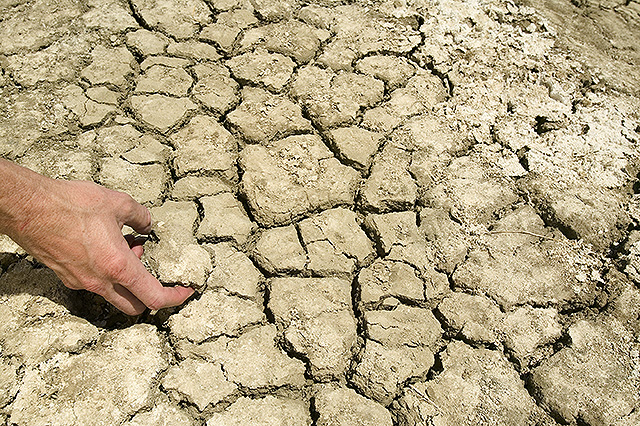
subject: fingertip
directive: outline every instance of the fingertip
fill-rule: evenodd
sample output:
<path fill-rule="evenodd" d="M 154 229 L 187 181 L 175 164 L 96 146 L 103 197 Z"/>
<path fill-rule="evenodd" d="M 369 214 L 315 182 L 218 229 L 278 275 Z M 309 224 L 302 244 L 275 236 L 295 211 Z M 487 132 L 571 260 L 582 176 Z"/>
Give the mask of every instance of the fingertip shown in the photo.
<path fill-rule="evenodd" d="M 179 285 L 171 287 L 163 287 L 165 307 L 172 307 L 179 306 L 186 302 L 186 300 L 194 294 L 195 290 L 191 287 Z"/>
<path fill-rule="evenodd" d="M 122 223 L 129 226 L 139 233 L 146 235 L 151 232 L 152 224 L 152 219 L 150 210 L 146 207 L 136 201 L 131 197 L 127 195 L 127 204 L 122 210 L 120 214 Z"/>
<path fill-rule="evenodd" d="M 153 223 L 151 213 L 149 209 L 145 206 L 138 204 L 139 208 L 141 209 L 142 219 L 142 223 L 138 229 L 134 228 L 137 232 L 141 234 L 148 235 L 151 231 Z"/>
<path fill-rule="evenodd" d="M 118 280 L 138 299 L 150 309 L 154 311 L 164 308 L 177 306 L 183 304 L 194 292 L 193 288 L 179 285 L 166 287 L 144 267 L 140 260 L 133 256 L 130 256 L 128 265 L 126 269 L 128 273 L 127 277 L 122 277 Z"/>
<path fill-rule="evenodd" d="M 127 241 L 128 245 L 133 253 L 135 254 L 138 259 L 140 259 L 144 253 L 144 248 L 143 244 L 146 242 L 146 238 L 142 237 L 136 237 L 132 235 L 125 235 L 125 240 Z"/>
<path fill-rule="evenodd" d="M 180 286 L 184 291 L 185 296 L 186 294 L 185 300 L 192 296 L 195 292 L 195 289 L 191 287 Z M 184 300 L 183 301 L 184 303 Z"/>
<path fill-rule="evenodd" d="M 146 214 L 146 218 L 145 220 L 147 224 L 146 227 L 146 232 L 144 232 L 144 234 L 148 234 L 150 233 L 153 226 L 153 219 L 150 210 L 145 206 L 141 206 L 143 207 Z"/>
<path fill-rule="evenodd" d="M 138 259 L 142 259 L 141 258 L 144 253 L 144 249 L 143 246 L 139 245 L 137 246 L 132 246 L 131 249 Z"/>

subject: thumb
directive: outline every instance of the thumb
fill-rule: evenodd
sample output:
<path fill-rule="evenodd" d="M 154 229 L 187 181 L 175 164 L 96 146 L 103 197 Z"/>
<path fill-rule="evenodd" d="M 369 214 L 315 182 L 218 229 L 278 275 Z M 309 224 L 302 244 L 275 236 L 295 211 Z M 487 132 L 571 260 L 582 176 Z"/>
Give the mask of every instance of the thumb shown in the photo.
<path fill-rule="evenodd" d="M 126 197 L 121 205 L 121 209 L 116 213 L 122 225 L 127 225 L 134 229 L 137 232 L 141 234 L 150 234 L 152 222 L 150 211 L 144 206 L 140 204 L 127 194 L 122 193 L 122 197 Z"/>

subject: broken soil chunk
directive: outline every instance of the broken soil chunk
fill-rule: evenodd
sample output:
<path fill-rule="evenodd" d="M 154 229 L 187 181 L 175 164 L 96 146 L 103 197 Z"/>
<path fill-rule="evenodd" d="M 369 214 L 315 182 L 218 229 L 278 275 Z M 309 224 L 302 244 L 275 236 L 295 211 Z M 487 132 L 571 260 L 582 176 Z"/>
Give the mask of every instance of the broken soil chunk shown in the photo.
<path fill-rule="evenodd" d="M 356 323 L 351 309 L 349 281 L 335 278 L 274 278 L 269 282 L 270 296 L 268 307 L 277 321 L 284 329 L 285 339 L 296 352 L 301 353 L 309 360 L 311 373 L 316 378 L 338 378 L 345 374 L 351 355 L 351 351 L 356 339 Z"/>
<path fill-rule="evenodd" d="M 216 413 L 207 421 L 206 426 L 239 426 L 251 424 L 257 426 L 298 425 L 307 426 L 311 424 L 311 420 L 308 408 L 302 401 L 269 396 L 259 399 L 253 399 L 242 397 L 224 411 L 220 413 Z"/>
<path fill-rule="evenodd" d="M 240 165 L 244 172 L 241 184 L 241 189 L 255 218 L 261 225 L 269 227 L 288 224 L 301 216 L 318 209 L 324 209 L 343 204 L 352 204 L 360 174 L 354 170 L 340 164 L 317 136 L 313 135 L 290 136 L 278 141 L 267 148 L 253 145 L 245 147 L 240 156 Z"/>
<path fill-rule="evenodd" d="M 228 295 L 213 290 L 205 291 L 199 299 L 191 301 L 178 313 L 172 315 L 167 322 L 172 334 L 176 337 L 182 339 L 188 339 L 194 342 L 199 343 L 211 338 L 224 335 L 229 336 L 237 336 L 240 330 L 248 325 L 262 322 L 265 318 L 261 308 L 255 302 Z"/>

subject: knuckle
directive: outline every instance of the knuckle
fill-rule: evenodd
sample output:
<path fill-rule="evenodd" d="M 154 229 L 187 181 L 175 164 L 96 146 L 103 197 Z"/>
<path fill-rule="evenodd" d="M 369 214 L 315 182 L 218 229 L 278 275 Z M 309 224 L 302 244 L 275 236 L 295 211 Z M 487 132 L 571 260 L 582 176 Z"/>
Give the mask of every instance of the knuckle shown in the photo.
<path fill-rule="evenodd" d="M 124 192 L 116 190 L 110 189 L 105 188 L 104 196 L 111 204 L 115 205 L 120 208 L 128 206 L 133 200 L 130 195 Z"/>
<path fill-rule="evenodd" d="M 105 288 L 105 284 L 102 280 L 96 279 L 88 279 L 78 288 L 81 288 L 88 291 L 99 295 L 104 297 L 106 293 Z"/>
<path fill-rule="evenodd" d="M 102 267 L 104 271 L 104 275 L 112 281 L 115 282 L 120 282 L 126 278 L 127 274 L 127 260 L 123 254 L 119 253 L 115 253 L 110 256 L 105 258 Z"/>
<path fill-rule="evenodd" d="M 86 285 L 78 280 L 74 280 L 64 277 L 59 277 L 60 280 L 64 286 L 72 290 L 88 289 Z"/>
<path fill-rule="evenodd" d="M 130 211 L 134 210 L 136 202 L 130 195 L 123 192 L 116 192 L 115 195 L 115 199 L 117 203 L 120 207 L 122 209 L 127 209 L 125 210 Z"/>

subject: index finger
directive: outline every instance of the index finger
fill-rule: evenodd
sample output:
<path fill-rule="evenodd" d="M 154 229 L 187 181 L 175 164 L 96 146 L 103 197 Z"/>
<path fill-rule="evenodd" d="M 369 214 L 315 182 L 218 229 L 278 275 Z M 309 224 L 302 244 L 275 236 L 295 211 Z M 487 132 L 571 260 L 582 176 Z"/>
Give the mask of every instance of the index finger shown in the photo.
<path fill-rule="evenodd" d="M 158 280 L 149 273 L 133 252 L 129 250 L 126 258 L 127 264 L 125 269 L 128 273 L 128 277 L 123 277 L 120 283 L 127 289 L 151 310 L 158 310 L 163 308 L 181 305 L 189 297 L 194 293 L 194 289 L 189 287 L 180 286 L 168 287 L 163 286 Z"/>
<path fill-rule="evenodd" d="M 137 232 L 141 234 L 148 234 L 151 229 L 152 221 L 150 211 L 144 206 L 136 201 L 130 196 L 121 192 L 123 199 L 122 205 L 116 214 L 121 223 L 129 226 Z"/>

